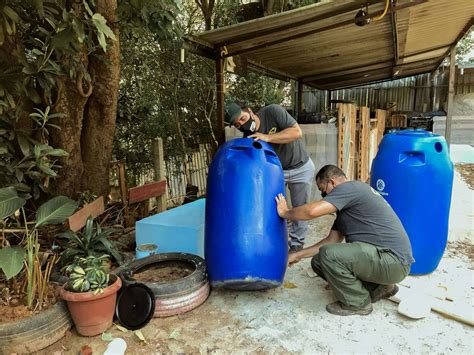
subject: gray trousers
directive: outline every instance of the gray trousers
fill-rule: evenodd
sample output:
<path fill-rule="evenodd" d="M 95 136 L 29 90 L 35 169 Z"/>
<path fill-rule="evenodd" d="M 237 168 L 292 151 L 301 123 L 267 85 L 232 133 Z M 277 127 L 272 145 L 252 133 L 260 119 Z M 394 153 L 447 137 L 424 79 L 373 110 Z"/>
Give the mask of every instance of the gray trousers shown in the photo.
<path fill-rule="evenodd" d="M 313 269 L 317 274 L 328 282 L 337 300 L 347 306 L 354 307 L 359 307 L 364 306 L 371 302 L 370 294 L 379 284 L 394 284 L 403 280 L 408 274 L 410 270 L 410 266 L 403 263 L 394 254 L 387 250 L 367 243 L 359 242 L 341 243 L 323 245 L 320 249 L 319 253 L 314 256 L 311 261 L 311 265 Z"/>
<path fill-rule="evenodd" d="M 288 170 L 284 170 L 285 183 L 286 183 L 290 191 L 291 203 L 292 207 L 297 207 L 309 203 L 311 195 L 311 190 L 315 176 L 315 167 L 311 157 L 304 165 L 296 169 Z M 293 221 L 289 231 L 290 241 L 290 245 L 303 245 L 306 233 L 308 229 L 308 221 Z"/>

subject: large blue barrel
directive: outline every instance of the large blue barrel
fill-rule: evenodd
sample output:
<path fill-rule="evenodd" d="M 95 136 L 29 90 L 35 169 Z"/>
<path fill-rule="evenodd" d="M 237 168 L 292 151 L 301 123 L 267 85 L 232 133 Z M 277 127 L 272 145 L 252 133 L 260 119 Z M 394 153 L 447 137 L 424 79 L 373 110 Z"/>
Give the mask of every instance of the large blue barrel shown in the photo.
<path fill-rule="evenodd" d="M 411 274 L 424 274 L 433 272 L 437 267 L 443 255 L 447 241 L 453 177 L 453 165 L 450 159 L 447 143 L 443 137 L 424 130 L 404 130 L 386 134 L 382 140 L 376 157 L 373 162 L 371 176 L 371 186 L 379 192 L 392 207 L 400 219 L 409 237 L 412 247 L 415 262 L 411 269 Z"/>
<path fill-rule="evenodd" d="M 230 140 L 220 148 L 210 165 L 207 186 L 205 225 L 205 255 L 210 283 L 214 287 L 221 287 L 245 290 L 257 290 L 278 287 L 282 283 L 287 265 L 288 251 L 286 222 L 277 215 L 275 195 L 285 192 L 283 171 L 277 155 L 268 143 L 246 138 Z"/>

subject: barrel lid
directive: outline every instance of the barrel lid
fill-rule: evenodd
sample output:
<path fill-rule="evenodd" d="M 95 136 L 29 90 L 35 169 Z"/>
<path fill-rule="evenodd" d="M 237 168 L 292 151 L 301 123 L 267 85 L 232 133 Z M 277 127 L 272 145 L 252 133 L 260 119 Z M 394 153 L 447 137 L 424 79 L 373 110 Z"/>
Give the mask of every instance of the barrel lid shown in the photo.
<path fill-rule="evenodd" d="M 116 317 L 120 323 L 126 328 L 132 330 L 140 329 L 148 323 L 154 315 L 155 307 L 155 299 L 152 289 L 141 283 L 134 283 L 122 287 L 117 298 L 117 302 L 115 312 Z"/>
<path fill-rule="evenodd" d="M 432 132 L 424 130 L 425 129 L 405 129 L 407 130 L 402 130 L 394 132 L 394 134 L 399 135 L 417 137 L 431 137 L 435 136 Z"/>

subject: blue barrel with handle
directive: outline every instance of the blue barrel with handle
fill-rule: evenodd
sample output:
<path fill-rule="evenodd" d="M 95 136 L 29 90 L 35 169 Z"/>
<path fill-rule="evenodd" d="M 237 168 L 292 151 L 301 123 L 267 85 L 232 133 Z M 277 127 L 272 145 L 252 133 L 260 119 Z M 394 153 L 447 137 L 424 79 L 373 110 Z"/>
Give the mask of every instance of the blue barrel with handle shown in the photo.
<path fill-rule="evenodd" d="M 378 152 L 372 164 L 371 179 L 371 186 L 375 189 L 384 197 L 394 210 L 400 219 L 409 237 L 412 247 L 415 262 L 411 268 L 411 274 L 425 274 L 433 272 L 437 267 L 445 250 L 448 234 L 449 213 L 450 209 L 453 178 L 453 165 L 450 159 L 448 147 L 444 137 L 424 130 L 401 130 L 385 135 L 380 144 Z"/>
<path fill-rule="evenodd" d="M 277 215 L 275 196 L 280 193 L 285 193 L 284 176 L 280 161 L 269 143 L 246 138 L 230 140 L 220 148 L 210 165 L 207 186 L 205 221 L 205 255 L 210 283 L 214 287 L 220 287 L 241 290 L 258 290 L 278 287 L 283 281 L 288 259 L 287 229 L 286 221 Z"/>

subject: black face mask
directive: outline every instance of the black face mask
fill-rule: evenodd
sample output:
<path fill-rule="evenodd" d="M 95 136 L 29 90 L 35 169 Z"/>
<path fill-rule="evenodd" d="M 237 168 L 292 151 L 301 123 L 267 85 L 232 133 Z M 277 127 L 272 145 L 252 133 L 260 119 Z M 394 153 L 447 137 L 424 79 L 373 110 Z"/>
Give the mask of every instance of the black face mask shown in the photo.
<path fill-rule="evenodd" d="M 250 116 L 249 118 L 250 119 L 238 128 L 241 132 L 243 132 L 245 137 L 246 137 L 256 132 L 256 123 L 254 119 Z"/>

